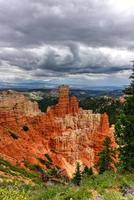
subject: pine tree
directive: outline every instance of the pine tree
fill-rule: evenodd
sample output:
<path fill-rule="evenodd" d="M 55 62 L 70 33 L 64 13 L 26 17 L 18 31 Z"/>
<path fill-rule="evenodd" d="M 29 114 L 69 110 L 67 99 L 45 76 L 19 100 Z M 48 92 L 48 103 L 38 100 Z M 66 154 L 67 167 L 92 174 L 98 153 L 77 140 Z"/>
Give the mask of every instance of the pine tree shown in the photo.
<path fill-rule="evenodd" d="M 103 143 L 103 149 L 99 154 L 99 159 L 98 164 L 97 164 L 99 169 L 99 173 L 101 174 L 106 171 L 108 170 L 112 170 L 114 165 L 115 165 L 114 159 L 113 159 L 115 155 L 115 153 L 111 146 L 111 141 L 109 137 L 106 137 Z"/>
<path fill-rule="evenodd" d="M 80 186 L 82 176 L 81 173 L 80 168 L 80 164 L 78 163 L 77 162 L 76 171 L 73 178 L 73 183 L 78 186 Z"/>
<path fill-rule="evenodd" d="M 124 169 L 129 170 L 134 169 L 134 63 L 133 65 L 133 71 L 131 76 L 130 77 L 131 81 L 132 80 L 129 87 L 124 91 L 127 95 L 126 97 L 126 101 L 124 104 L 123 109 L 118 120 L 116 124 L 116 133 L 117 141 L 119 145 L 120 155 L 120 166 Z"/>
<path fill-rule="evenodd" d="M 93 171 L 91 166 L 90 168 L 86 166 L 85 166 L 83 171 L 82 174 L 88 176 L 89 176 L 93 175 Z"/>

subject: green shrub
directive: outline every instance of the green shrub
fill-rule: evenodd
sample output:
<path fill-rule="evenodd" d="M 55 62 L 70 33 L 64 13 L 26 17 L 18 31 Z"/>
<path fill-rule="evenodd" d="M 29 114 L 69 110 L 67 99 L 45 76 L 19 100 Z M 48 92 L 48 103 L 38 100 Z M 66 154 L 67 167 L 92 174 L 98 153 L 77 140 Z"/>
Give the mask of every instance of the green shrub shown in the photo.
<path fill-rule="evenodd" d="M 20 138 L 19 137 L 17 133 L 11 130 L 8 130 L 8 132 L 9 132 L 11 137 L 16 140 Z"/>
<path fill-rule="evenodd" d="M 29 169 L 33 171 L 40 172 L 42 173 L 43 171 L 42 167 L 36 164 L 34 164 L 34 165 L 26 161 L 25 162 L 25 166 Z"/>
<path fill-rule="evenodd" d="M 23 129 L 23 131 L 27 132 L 29 129 L 30 128 L 26 125 L 24 125 L 22 129 Z"/>
<path fill-rule="evenodd" d="M 119 200 L 123 199 L 123 197 L 120 192 L 116 192 L 115 190 L 115 192 L 113 191 L 111 192 L 105 192 L 103 195 L 104 200 Z"/>
<path fill-rule="evenodd" d="M 85 166 L 83 171 L 82 174 L 85 175 L 89 175 L 87 176 L 93 175 L 93 171 L 91 167 L 89 168 L 86 166 Z"/>
<path fill-rule="evenodd" d="M 34 178 L 38 177 L 38 174 L 29 172 L 25 169 L 23 168 L 21 168 L 17 166 L 12 165 L 12 164 L 7 161 L 6 161 L 1 158 L 0 159 L 0 166 L 1 168 L 0 169 L 3 170 L 1 169 L 3 164 L 3 169 L 4 171 L 13 175 L 16 174 L 13 172 L 16 172 L 21 173 L 19 174 L 28 178 Z"/>
<path fill-rule="evenodd" d="M 49 170 L 51 163 L 47 160 L 45 160 L 41 158 L 37 158 L 42 165 L 45 165 Z"/>
<path fill-rule="evenodd" d="M 29 195 L 24 191 L 18 191 L 20 190 L 9 188 L 11 189 L 5 188 L 0 188 L 0 199 L 3 200 L 29 200 Z"/>
<path fill-rule="evenodd" d="M 52 160 L 50 156 L 48 156 L 50 155 L 46 153 L 45 156 L 50 163 L 52 163 Z"/>
<path fill-rule="evenodd" d="M 51 176 L 53 176 L 57 175 L 57 169 L 55 168 L 50 169 L 48 170 L 48 174 Z"/>

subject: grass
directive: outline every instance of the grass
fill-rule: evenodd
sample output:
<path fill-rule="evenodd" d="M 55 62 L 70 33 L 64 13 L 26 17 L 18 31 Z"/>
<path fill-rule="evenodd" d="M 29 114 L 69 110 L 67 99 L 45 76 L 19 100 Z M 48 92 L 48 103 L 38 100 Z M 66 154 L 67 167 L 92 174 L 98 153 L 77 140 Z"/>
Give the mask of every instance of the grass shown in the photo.
<path fill-rule="evenodd" d="M 2 189 L 0 187 L 0 199 L 3 200 L 29 200 L 28 194 L 27 194 L 23 191 L 21 192 L 17 190 L 13 189 L 10 189 L 10 190 L 6 188 Z"/>
<path fill-rule="evenodd" d="M 43 183 L 37 184 L 33 186 L 24 184 L 17 182 L 12 183 L 12 185 L 11 185 L 7 183 L 3 183 L 3 187 L 1 187 L 0 192 L 0 199 L 6 200 L 21 200 L 25 199 L 32 200 L 71 200 L 69 199 L 76 200 L 88 200 L 93 199 L 94 194 L 100 195 L 104 200 L 133 200 L 134 198 L 130 195 L 124 198 L 122 193 L 120 189 L 121 187 L 124 183 L 128 185 L 134 185 L 134 175 L 132 174 L 127 173 L 123 175 L 119 174 L 114 174 L 111 172 L 107 172 L 105 173 L 97 176 L 85 177 L 82 181 L 82 183 L 80 187 L 75 186 L 71 183 L 68 183 L 68 185 L 62 185 L 58 184 L 45 187 Z M 10 192 L 8 195 L 9 187 L 10 188 Z"/>
<path fill-rule="evenodd" d="M 4 170 L 4 165 L 6 170 L 7 168 L 6 174 L 10 174 L 9 178 L 0 176 L 0 200 L 71 200 L 90 200 L 101 197 L 104 200 L 134 200 L 134 197 L 128 193 L 124 198 L 122 188 L 128 186 L 134 186 L 134 174 L 127 172 L 123 174 L 110 172 L 106 172 L 100 175 L 92 175 L 88 177 L 83 177 L 80 187 L 74 185 L 70 182 L 67 183 L 67 185 L 57 184 L 53 184 L 46 187 L 44 183 L 39 180 L 34 182 L 33 175 L 28 175 L 29 172 L 27 172 L 23 169 L 20 169 L 11 165 L 11 164 L 4 160 L 0 160 L 0 167 L 3 166 L 3 172 Z M 18 174 L 24 178 L 25 177 L 31 179 L 35 184 L 27 183 L 17 177 Z M 10 180 L 10 175 L 11 177 L 13 172 L 15 179 Z M 16 177 L 15 176 L 16 173 Z"/>
<path fill-rule="evenodd" d="M 2 159 L 1 157 L 0 159 L 0 171 L 2 171 L 8 174 L 11 174 L 12 176 L 16 176 L 20 175 L 24 177 L 30 178 L 31 179 L 35 179 L 39 177 L 39 176 L 38 174 L 34 172 L 30 172 L 26 170 L 23 168 L 18 167 L 13 165 L 7 161 Z"/>
<path fill-rule="evenodd" d="M 86 200 L 93 199 L 93 196 L 95 192 L 103 197 L 104 200 L 121 200 L 124 198 L 122 193 L 121 192 L 121 186 L 125 184 L 129 186 L 130 185 L 134 185 L 134 174 L 127 173 L 122 175 L 123 174 L 116 174 L 112 172 L 105 172 L 104 174 L 95 176 L 93 175 L 89 177 L 84 177 L 83 179 L 80 187 L 74 186 L 71 182 L 70 184 L 69 182 L 67 186 L 60 185 L 56 185 L 50 186 L 46 189 L 44 188 L 40 188 L 40 192 L 37 190 L 35 194 L 33 199 L 36 200 L 43 200 L 47 199 L 54 200 L 68 200 L 72 198 L 72 200 Z M 125 197 L 129 200 L 131 200 L 132 197 L 129 198 Z"/>

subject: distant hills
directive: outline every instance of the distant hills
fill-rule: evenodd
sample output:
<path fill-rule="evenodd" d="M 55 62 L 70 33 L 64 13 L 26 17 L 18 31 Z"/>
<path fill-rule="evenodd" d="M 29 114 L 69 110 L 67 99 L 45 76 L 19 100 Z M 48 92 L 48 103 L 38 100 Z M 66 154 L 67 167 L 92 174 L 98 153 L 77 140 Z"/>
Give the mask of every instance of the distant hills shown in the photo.
<path fill-rule="evenodd" d="M 118 97 L 122 95 L 123 93 L 123 89 L 127 86 L 118 86 L 120 87 L 112 86 L 100 86 L 102 87 L 96 86 L 98 87 L 93 87 L 81 89 L 77 88 L 71 88 L 71 95 L 74 95 L 78 97 L 79 99 L 84 98 L 90 96 L 107 96 Z M 37 97 L 37 100 L 39 97 L 39 99 L 45 96 L 52 96 L 56 97 L 57 95 L 57 88 L 39 88 L 35 89 L 19 88 L 1 88 L 0 90 L 3 91 L 3 90 L 7 90 L 12 89 L 10 90 L 20 91 L 29 95 L 30 93 L 30 96 L 33 96 L 33 99 Z"/>

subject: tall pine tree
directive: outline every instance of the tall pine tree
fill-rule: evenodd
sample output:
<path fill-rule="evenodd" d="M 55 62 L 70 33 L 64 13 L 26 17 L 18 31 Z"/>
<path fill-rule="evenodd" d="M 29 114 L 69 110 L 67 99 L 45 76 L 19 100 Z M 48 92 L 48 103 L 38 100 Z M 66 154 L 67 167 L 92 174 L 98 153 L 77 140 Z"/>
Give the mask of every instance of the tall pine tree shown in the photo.
<path fill-rule="evenodd" d="M 80 169 L 80 165 L 81 164 L 77 163 L 76 169 L 73 179 L 73 183 L 78 186 L 80 186 L 81 181 L 82 177 Z"/>
<path fill-rule="evenodd" d="M 113 170 L 115 167 L 115 162 L 114 160 L 116 156 L 115 151 L 111 146 L 111 139 L 108 137 L 107 136 L 104 140 L 103 145 L 103 149 L 99 154 L 99 160 L 97 164 L 99 171 L 100 175 L 101 174 L 106 171 L 111 170 Z"/>
<path fill-rule="evenodd" d="M 123 169 L 130 170 L 134 169 L 134 63 L 133 66 L 133 71 L 131 76 L 130 77 L 131 81 L 130 85 L 124 92 L 126 95 L 126 100 L 124 104 L 123 109 L 118 120 L 116 124 L 116 131 L 117 141 L 119 145 L 120 155 L 120 163 L 123 168 Z"/>

